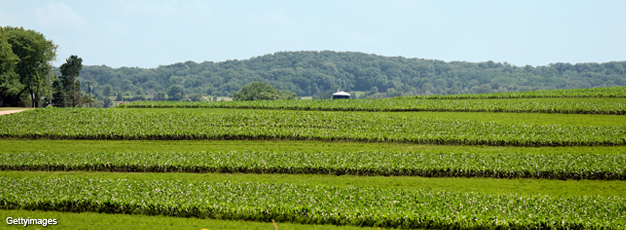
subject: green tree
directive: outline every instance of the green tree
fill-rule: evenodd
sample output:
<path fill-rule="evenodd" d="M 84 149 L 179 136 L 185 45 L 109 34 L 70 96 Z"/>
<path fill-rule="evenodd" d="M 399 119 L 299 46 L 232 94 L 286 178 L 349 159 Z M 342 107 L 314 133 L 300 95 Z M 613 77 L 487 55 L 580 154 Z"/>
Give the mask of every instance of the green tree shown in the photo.
<path fill-rule="evenodd" d="M 191 101 L 202 101 L 203 99 L 202 94 L 200 93 L 191 93 L 193 94 L 189 94 L 188 96 Z"/>
<path fill-rule="evenodd" d="M 106 84 L 103 90 L 103 95 L 109 97 L 107 96 L 112 96 L 113 94 L 113 90 L 111 85 L 107 84 L 107 86 Z"/>
<path fill-rule="evenodd" d="M 57 46 L 50 40 L 46 40 L 45 36 L 38 32 L 21 28 L 7 26 L 0 29 L 3 39 L 7 42 L 2 44 L 3 48 L 0 48 L 4 52 L 8 46 L 5 44 L 9 44 L 13 54 L 17 56 L 19 61 L 15 65 L 14 70 L 23 88 L 11 97 L 11 102 L 14 106 L 24 92 L 28 92 L 30 96 L 32 108 L 38 106 L 38 102 L 42 91 L 46 86 L 47 82 L 45 78 L 52 67 L 49 62 L 55 59 Z"/>
<path fill-rule="evenodd" d="M 4 98 L 10 97 L 11 91 L 15 91 L 18 87 L 19 83 L 15 69 L 19 60 L 18 56 L 14 54 L 3 30 L 0 30 L 0 106 L 2 106 Z"/>
<path fill-rule="evenodd" d="M 68 98 L 71 102 L 72 107 L 74 107 L 82 102 L 83 97 L 82 92 L 80 88 L 80 82 L 76 79 L 80 74 L 82 67 L 82 59 L 75 55 L 71 55 L 70 57 L 66 59 L 66 63 L 62 64 L 60 67 L 61 76 L 60 79 L 62 85 L 66 92 Z"/>
<path fill-rule="evenodd" d="M 276 100 L 280 99 L 289 100 L 293 100 L 297 98 L 297 96 L 294 92 L 276 90 L 272 85 L 264 82 L 253 82 L 248 85 L 244 85 L 240 91 L 234 93 L 233 100 Z"/>
<path fill-rule="evenodd" d="M 109 97 L 105 97 L 103 101 L 103 107 L 105 108 L 109 108 L 113 106 L 113 102 L 112 101 Z"/>
<path fill-rule="evenodd" d="M 185 91 L 183 86 L 179 85 L 174 85 L 169 87 L 168 94 L 169 100 L 176 101 L 182 100 L 185 95 Z"/>
<path fill-rule="evenodd" d="M 337 91 L 336 90 L 330 89 L 329 90 L 321 91 L 311 97 L 314 99 L 332 99 L 333 94 Z"/>
<path fill-rule="evenodd" d="M 155 101 L 163 101 L 167 99 L 167 94 L 164 92 L 159 91 L 161 92 L 157 92 L 153 99 Z"/>
<path fill-rule="evenodd" d="M 55 80 L 57 81 L 54 81 L 52 86 L 54 91 L 53 96 L 52 103 L 57 107 L 66 107 L 68 99 L 67 98 L 67 88 L 64 83 L 60 80 Z"/>

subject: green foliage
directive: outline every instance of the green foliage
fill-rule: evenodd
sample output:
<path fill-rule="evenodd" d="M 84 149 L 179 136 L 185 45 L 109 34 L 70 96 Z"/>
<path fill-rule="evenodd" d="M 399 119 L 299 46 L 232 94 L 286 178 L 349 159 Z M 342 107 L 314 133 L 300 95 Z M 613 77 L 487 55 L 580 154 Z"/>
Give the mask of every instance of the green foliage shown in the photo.
<path fill-rule="evenodd" d="M 108 97 L 109 96 L 114 96 L 113 88 L 112 88 L 110 84 L 106 84 L 103 91 L 103 95 Z"/>
<path fill-rule="evenodd" d="M 600 98 L 626 98 L 626 87 L 603 87 L 601 88 L 577 89 L 545 90 L 514 92 L 491 93 L 483 94 L 468 94 L 446 95 L 415 96 L 409 96 L 404 98 L 421 99 L 496 99 L 519 98 L 591 98 L 595 97 Z"/>
<path fill-rule="evenodd" d="M 171 85 L 167 93 L 168 95 L 169 100 L 175 101 L 179 101 L 182 100 L 185 95 L 185 90 L 183 86 L 179 85 L 173 85 L 172 87 Z"/>
<path fill-rule="evenodd" d="M 57 89 L 65 92 L 65 97 L 67 101 L 65 104 L 66 105 L 74 107 L 83 103 L 88 103 L 85 99 L 83 94 L 81 90 L 80 83 L 77 78 L 80 74 L 82 67 L 82 59 L 75 55 L 72 55 L 68 58 L 67 58 L 65 63 L 60 66 L 60 70 L 61 76 L 59 77 L 59 81 Z M 65 105 L 61 104 L 62 108 Z"/>
<path fill-rule="evenodd" d="M 116 179 L 147 180 L 161 179 L 166 180 L 204 181 L 223 182 L 227 181 L 236 182 L 260 182 L 326 186 L 349 187 L 355 186 L 369 188 L 415 190 L 431 189 L 458 192 L 475 192 L 493 194 L 544 195 L 557 196 L 603 196 L 607 197 L 616 196 L 625 197 L 626 183 L 619 180 L 565 180 L 531 179 L 518 178 L 514 179 L 483 178 L 477 177 L 468 178 L 462 177 L 427 177 L 405 176 L 365 176 L 321 174 L 261 174 L 239 173 L 180 173 L 176 172 L 160 173 L 125 172 L 71 171 L 0 171 L 0 177 L 26 177 L 51 178 L 62 177 L 85 178 Z"/>
<path fill-rule="evenodd" d="M 192 101 L 204 101 L 203 99 L 203 95 L 200 93 L 192 93 L 188 95 L 188 98 Z"/>
<path fill-rule="evenodd" d="M 336 91 L 332 89 L 328 89 L 330 90 L 323 91 L 316 94 L 312 96 L 312 99 L 332 99 L 332 96 Z"/>
<path fill-rule="evenodd" d="M 586 196 L 556 197 L 537 195 L 502 194 L 498 195 L 427 190 L 391 190 L 370 188 L 344 187 L 245 182 L 241 183 L 227 182 L 110 179 L 84 178 L 22 178 L 0 177 L 0 208 L 51 211 L 112 213 L 154 215 L 256 221 L 269 222 L 272 218 L 279 222 L 365 226 L 392 228 L 496 229 L 623 229 L 626 225 L 626 197 L 612 197 Z"/>
<path fill-rule="evenodd" d="M 216 63 L 210 62 L 196 63 L 191 61 L 162 66 L 152 69 L 130 68 L 112 68 L 105 66 L 87 66 L 82 72 L 90 74 L 99 85 L 111 84 L 115 88 L 124 85 L 151 89 L 155 92 L 166 91 L 171 85 L 184 85 L 186 92 L 201 92 L 207 95 L 226 96 L 240 90 L 242 85 L 246 85 L 256 81 L 267 82 L 279 90 L 288 90 L 300 96 L 312 96 L 328 90 L 336 90 L 339 86 L 347 91 L 368 91 L 376 87 L 380 94 L 374 97 L 391 97 L 386 92 L 392 88 L 403 95 L 452 94 L 467 94 L 481 92 L 508 92 L 553 89 L 626 86 L 625 61 L 601 63 L 581 63 L 577 64 L 559 63 L 535 67 L 531 66 L 517 67 L 507 63 L 483 62 L 479 63 L 459 62 L 448 62 L 415 58 L 389 57 L 354 52 L 312 51 L 303 52 L 279 52 L 245 60 L 230 60 Z M 321 95 L 318 99 L 330 99 Z"/>
<path fill-rule="evenodd" d="M 391 111 L 398 112 L 402 111 L 469 112 L 497 112 L 520 113 L 551 113 L 574 114 L 593 114 L 626 115 L 626 98 L 578 98 L 574 99 L 562 98 L 542 98 L 494 100 L 496 99 L 466 100 L 443 99 L 439 100 L 425 100 L 409 98 L 394 98 L 392 99 L 335 100 L 308 100 L 286 101 L 237 101 L 215 102 L 142 102 L 120 105 L 119 108 L 225 108 L 303 110 L 338 111 Z"/>
<path fill-rule="evenodd" d="M 252 82 L 251 84 L 243 86 L 241 90 L 233 93 L 233 100 L 237 101 L 258 100 L 293 100 L 297 99 L 297 95 L 293 92 L 276 90 L 272 85 L 264 82 Z"/>
<path fill-rule="evenodd" d="M 3 160 L 0 164 L 0 170 L 49 171 L 74 171 L 78 170 L 91 171 L 124 172 L 179 172 L 202 173 L 212 172 L 227 173 L 249 173 L 264 174 L 268 173 L 295 174 L 320 174 L 341 175 L 346 174 L 364 176 L 411 176 L 434 177 L 477 177 L 510 178 L 615 180 L 626 180 L 626 173 L 623 168 L 626 163 L 626 154 L 592 154 L 584 153 L 562 154 L 494 153 L 444 153 L 369 151 L 347 152 L 268 152 L 250 151 L 206 152 L 122 152 L 56 153 L 44 152 L 0 153 Z"/>
<path fill-rule="evenodd" d="M 167 100 L 167 94 L 164 92 L 156 92 L 158 93 L 154 96 L 153 101 L 163 101 Z"/>
<path fill-rule="evenodd" d="M 291 140 L 311 140 L 379 142 L 401 142 L 421 144 L 449 144 L 511 146 L 565 146 L 626 145 L 626 126 L 603 126 L 599 127 L 576 125 L 559 125 L 515 124 L 449 119 L 442 119 L 381 115 L 369 113 L 349 114 L 330 112 L 298 111 L 299 112 L 282 111 L 234 112 L 229 114 L 217 113 L 143 112 L 128 110 L 47 108 L 0 116 L 0 137 L 66 139 L 191 140 L 229 139 L 266 140 L 284 139 Z M 33 122 L 20 122 L 26 119 Z"/>
<path fill-rule="evenodd" d="M 114 106 L 113 102 L 109 97 L 105 97 L 103 100 L 103 107 L 106 108 L 110 108 Z"/>
<path fill-rule="evenodd" d="M 3 153 L 43 152 L 66 153 L 78 153 L 87 154 L 97 152 L 148 152 L 153 153 L 217 151 L 226 152 L 236 151 L 279 152 L 322 152 L 331 150 L 337 152 L 355 152 L 365 150 L 376 152 L 392 151 L 397 152 L 416 152 L 433 154 L 444 153 L 485 154 L 517 154 L 521 153 L 546 155 L 551 154 L 626 154 L 626 148 L 622 146 L 583 146 L 561 147 L 544 147 L 480 146 L 444 145 L 419 145 L 408 143 L 394 143 L 374 142 L 370 143 L 358 142 L 301 141 L 279 140 L 268 141 L 264 140 L 182 140 L 174 142 L 166 140 L 59 140 L 39 139 L 35 140 L 23 139 L 0 139 L 0 148 Z"/>
<path fill-rule="evenodd" d="M 47 84 L 46 77 L 52 67 L 49 62 L 55 59 L 57 46 L 53 44 L 51 40 L 47 40 L 41 33 L 27 29 L 7 26 L 0 29 L 0 100 L 14 106 L 20 105 L 20 101 L 24 91 L 30 99 L 32 108 L 39 105 L 39 99 Z"/>
<path fill-rule="evenodd" d="M 14 54 L 11 48 L 11 44 L 7 41 L 7 37 L 4 32 L 4 30 L 0 30 L 0 106 L 2 106 L 4 98 L 10 97 L 10 95 L 15 93 L 19 87 L 19 83 L 18 78 L 15 72 L 15 69 L 19 60 L 18 56 Z"/>

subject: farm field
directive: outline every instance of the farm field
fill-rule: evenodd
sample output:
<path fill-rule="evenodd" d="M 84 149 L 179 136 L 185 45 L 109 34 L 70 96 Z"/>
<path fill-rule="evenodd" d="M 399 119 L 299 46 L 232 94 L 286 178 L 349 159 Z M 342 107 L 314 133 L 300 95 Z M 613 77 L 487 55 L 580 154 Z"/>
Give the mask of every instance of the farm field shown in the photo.
<path fill-rule="evenodd" d="M 547 154 L 570 153 L 581 154 L 585 153 L 600 154 L 606 153 L 613 154 L 626 154 L 626 149 L 622 146 L 577 146 L 543 147 L 489 146 L 435 145 L 419 145 L 407 143 L 378 143 L 335 141 L 301 141 L 279 140 L 182 140 L 174 141 L 152 140 L 58 140 L 38 139 L 34 140 L 9 138 L 0 140 L 0 148 L 5 153 L 40 152 L 54 152 L 58 153 L 71 152 L 80 153 L 103 152 L 119 152 L 138 151 L 159 153 L 166 152 L 230 151 L 243 151 L 247 150 L 276 152 L 283 151 L 313 152 L 318 151 L 335 151 L 339 152 L 368 150 L 375 151 L 417 151 L 425 153 L 439 153 L 443 152 L 462 153 L 510 153 Z"/>
<path fill-rule="evenodd" d="M 342 152 L 271 152 L 245 150 L 247 151 L 211 152 L 167 152 L 163 153 L 145 152 L 103 152 L 73 153 L 69 152 L 55 153 L 40 152 L 0 153 L 0 158 L 4 159 L 0 166 L 0 170 L 91 171 L 122 172 L 179 172 L 202 173 L 212 172 L 223 173 L 292 174 L 316 174 L 372 176 L 412 176 L 435 177 L 471 177 L 555 179 L 626 180 L 626 172 L 622 169 L 626 162 L 626 154 L 537 154 L 515 153 L 443 153 L 372 151 Z"/>
<path fill-rule="evenodd" d="M 465 193 L 430 190 L 411 190 L 379 189 L 349 186 L 345 187 L 300 185 L 280 183 L 248 182 L 217 182 L 203 181 L 104 179 L 90 178 L 86 179 L 66 177 L 48 178 L 29 177 L 19 178 L 4 177 L 0 182 L 1 206 L 7 209 L 24 208 L 50 211 L 93 212 L 174 216 L 179 217 L 220 218 L 259 221 L 275 219 L 279 222 L 292 222 L 306 224 L 322 224 L 414 228 L 472 228 L 488 226 L 501 227 L 535 228 L 539 226 L 575 228 L 596 228 L 600 227 L 619 228 L 624 226 L 626 197 L 578 196 L 557 196 L 506 194 Z M 489 218 L 503 219 L 502 223 L 492 223 Z M 28 194 L 27 198 L 19 194 Z"/>
<path fill-rule="evenodd" d="M 413 111 L 452 112 L 500 112 L 523 113 L 551 113 L 574 114 L 603 114 L 622 115 L 626 114 L 626 98 L 521 98 L 499 99 L 427 99 L 405 98 L 385 99 L 339 100 L 300 100 L 252 101 L 217 102 L 195 102 L 173 101 L 138 101 L 116 106 L 118 108 L 228 108 L 251 109 L 274 109 L 297 110 L 336 111 Z"/>
<path fill-rule="evenodd" d="M 189 219 L 187 227 L 215 229 L 274 229 L 270 219 L 277 220 L 279 229 L 352 229 L 368 228 L 453 229 L 624 229 L 626 225 L 626 124 L 622 111 L 626 111 L 622 87 L 588 90 L 572 90 L 467 96 L 459 95 L 457 99 L 433 97 L 338 101 L 310 100 L 317 104 L 329 103 L 317 111 L 310 111 L 297 101 L 248 102 L 264 104 L 258 107 L 242 102 L 206 102 L 197 108 L 193 102 L 151 102 L 150 108 L 127 108 L 149 102 L 131 103 L 112 109 L 69 109 L 47 108 L 0 116 L 0 210 L 2 217 L 54 211 L 63 223 L 86 219 L 93 220 L 95 228 L 110 219 L 135 217 L 158 226 L 178 225 Z M 399 111 L 399 104 L 383 107 L 394 101 L 450 101 L 447 106 L 479 106 L 473 110 L 435 109 L 440 112 Z"/>
<path fill-rule="evenodd" d="M 237 182 L 251 182 L 282 183 L 304 185 L 318 185 L 340 187 L 352 186 L 361 187 L 385 189 L 420 190 L 424 189 L 441 190 L 456 192 L 473 192 L 495 194 L 547 195 L 570 196 L 624 196 L 623 192 L 626 187 L 626 182 L 619 180 L 563 180 L 541 179 L 526 179 L 522 178 L 510 179 L 483 178 L 477 177 L 435 177 L 431 178 L 414 176 L 370 176 L 307 174 L 264 174 L 242 173 L 180 173 L 176 172 L 164 173 L 104 172 L 82 171 L 0 171 L 0 176 L 17 178 L 32 177 L 65 177 L 87 179 L 91 178 L 110 179 L 149 180 L 158 179 L 162 180 L 203 181 L 222 182 L 226 181 Z"/>
<path fill-rule="evenodd" d="M 13 125 L 0 127 L 0 137 L 11 138 L 134 140 L 273 140 L 279 139 L 290 140 L 356 141 L 361 142 L 391 142 L 425 144 L 485 145 L 500 146 L 621 146 L 626 144 L 626 126 L 621 125 L 609 126 L 518 124 L 453 119 L 394 116 L 372 113 L 357 113 L 346 115 L 341 113 L 313 111 L 267 111 L 219 113 L 150 112 L 140 113 L 132 110 L 114 109 L 66 109 L 51 108 L 47 109 L 32 110 L 0 117 L 0 122 Z M 36 118 L 37 122 L 27 122 Z"/>
<path fill-rule="evenodd" d="M 577 98 L 596 97 L 601 98 L 622 97 L 626 97 L 626 87 L 602 87 L 598 88 L 578 89 L 545 90 L 513 92 L 490 93 L 484 94 L 466 94 L 444 95 L 413 96 L 408 96 L 405 98 L 439 99 L 486 99 L 509 98 Z"/>
<path fill-rule="evenodd" d="M 521 123 L 544 124 L 553 124 L 557 125 L 561 124 L 572 125 L 613 126 L 621 124 L 626 124 L 626 116 L 616 115 L 575 114 L 541 113 L 505 113 L 483 112 L 431 112 L 427 111 L 417 112 L 399 112 L 376 112 L 376 114 L 382 115 L 427 118 L 441 118 L 467 120 L 471 120 L 487 122 Z M 133 110 L 139 112 L 174 112 L 197 113 L 227 113 L 249 111 L 249 112 L 260 111 L 274 111 L 269 109 L 243 109 L 221 108 L 125 108 L 125 110 Z M 352 114 L 371 114 L 371 112 L 365 111 L 333 111 L 337 113 Z"/>

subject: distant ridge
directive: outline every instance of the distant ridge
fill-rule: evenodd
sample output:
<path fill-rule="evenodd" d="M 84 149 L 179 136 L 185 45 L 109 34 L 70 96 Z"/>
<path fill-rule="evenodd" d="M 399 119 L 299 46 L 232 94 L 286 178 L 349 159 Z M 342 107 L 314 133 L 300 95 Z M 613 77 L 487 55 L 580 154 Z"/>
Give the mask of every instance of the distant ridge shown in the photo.
<path fill-rule="evenodd" d="M 159 92 L 166 92 L 172 85 L 183 85 L 187 93 L 197 93 L 214 96 L 228 96 L 237 91 L 244 85 L 254 81 L 268 82 L 281 90 L 289 90 L 301 96 L 320 95 L 328 91 L 333 91 L 339 87 L 348 92 L 355 91 L 365 91 L 370 98 L 409 95 L 492 93 L 537 90 L 626 86 L 626 61 L 599 63 L 556 63 L 545 66 L 517 66 L 489 61 L 476 63 L 455 61 L 449 62 L 426 59 L 383 56 L 356 52 L 312 51 L 300 51 L 296 52 L 279 52 L 242 60 L 229 60 L 221 62 L 207 62 L 197 63 L 190 61 L 147 69 L 132 67 L 113 68 L 105 66 L 84 66 L 80 77 L 84 80 L 97 82 L 93 90 L 100 95 L 106 85 L 112 86 L 113 91 L 134 95 L 153 95 Z"/>

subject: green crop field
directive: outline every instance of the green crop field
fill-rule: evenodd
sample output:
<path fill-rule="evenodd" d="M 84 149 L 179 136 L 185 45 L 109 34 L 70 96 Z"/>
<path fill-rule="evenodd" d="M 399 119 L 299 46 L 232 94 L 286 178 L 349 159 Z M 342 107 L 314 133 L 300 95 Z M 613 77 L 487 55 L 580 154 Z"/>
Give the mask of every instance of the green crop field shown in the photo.
<path fill-rule="evenodd" d="M 154 229 L 274 229 L 273 219 L 279 229 L 618 229 L 626 229 L 626 87 L 561 90 L 469 95 L 433 95 L 374 100 L 334 100 L 191 102 L 132 102 L 110 109 L 34 109 L 0 117 L 0 217 L 58 218 L 59 225 L 0 226 L 0 228 L 107 229 L 128 227 Z"/>
<path fill-rule="evenodd" d="M 489 112 L 557 113 L 572 114 L 611 114 L 622 115 L 626 114 L 626 87 L 611 87 L 607 88 L 553 90 L 480 94 L 474 94 L 417 96 L 401 97 L 389 99 L 357 100 L 320 100 L 276 101 L 240 101 L 218 102 L 183 102 L 161 101 L 140 101 L 128 103 L 117 106 L 119 108 L 227 108 L 250 109 L 278 109 L 301 110 L 350 111 L 434 111 Z"/>
<path fill-rule="evenodd" d="M 489 153 L 485 154 L 400 152 L 361 151 L 355 152 L 264 152 L 250 151 L 206 152 L 172 152 L 160 153 L 148 152 L 56 153 L 35 152 L 13 153 L 0 153 L 3 160 L 0 164 L 0 170 L 87 171 L 132 172 L 183 172 L 204 173 L 208 172 L 231 173 L 247 173 L 322 174 L 341 175 L 346 174 L 366 176 L 376 175 L 391 176 L 456 177 L 530 178 L 563 179 L 626 180 L 626 172 L 623 167 L 626 163 L 626 154 L 559 154 Z"/>
<path fill-rule="evenodd" d="M 607 98 L 615 97 L 620 98 L 626 97 L 626 87 L 605 87 L 603 88 L 573 89 L 547 90 L 512 92 L 491 93 L 485 94 L 467 94 L 445 95 L 414 96 L 409 96 L 405 98 L 433 99 L 485 99 L 508 98 L 586 98 L 590 97 Z"/>
<path fill-rule="evenodd" d="M 12 125 L 0 126 L 0 137 L 11 138 L 82 139 L 139 140 L 217 140 L 222 139 L 245 140 L 272 140 L 276 139 L 297 140 L 307 140 L 381 142 L 404 142 L 420 144 L 449 144 L 472 145 L 516 146 L 613 146 L 626 144 L 626 125 L 606 126 L 516 124 L 493 122 L 481 122 L 468 120 L 412 117 L 370 113 L 349 114 L 328 112 L 304 111 L 273 111 L 218 113 L 145 112 L 141 113 L 134 111 L 103 109 L 71 109 L 47 108 L 7 115 L 0 117 L 0 123 Z"/>
<path fill-rule="evenodd" d="M 256 221 L 275 221 L 305 224 L 322 224 L 368 226 L 392 228 L 559 228 L 595 228 L 604 227 L 617 229 L 626 227 L 626 198 L 617 196 L 609 197 L 591 196 L 553 197 L 542 195 L 496 195 L 476 193 L 463 193 L 428 190 L 387 190 L 358 187 L 337 187 L 249 182 L 193 182 L 170 180 L 84 179 L 63 177 L 55 178 L 4 178 L 0 182 L 1 207 L 7 209 L 43 210 L 50 211 L 115 213 L 185 217 L 234 219 Z"/>
<path fill-rule="evenodd" d="M 434 100 L 408 98 L 394 98 L 390 99 L 335 100 L 305 100 L 249 101 L 203 102 L 165 101 L 139 101 L 115 106 L 119 108 L 229 108 L 252 109 L 274 109 L 297 110 L 342 111 L 430 111 L 441 112 L 445 111 L 468 112 L 508 112 L 582 114 L 605 114 L 622 115 L 626 114 L 626 98 L 523 98 L 501 99 L 454 100 L 450 99 Z"/>

